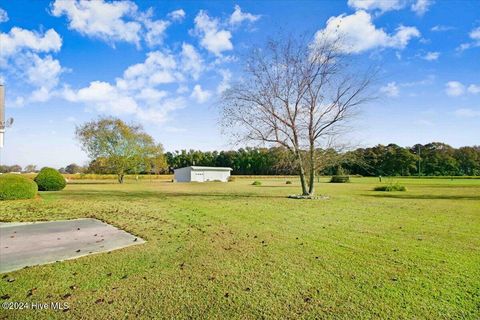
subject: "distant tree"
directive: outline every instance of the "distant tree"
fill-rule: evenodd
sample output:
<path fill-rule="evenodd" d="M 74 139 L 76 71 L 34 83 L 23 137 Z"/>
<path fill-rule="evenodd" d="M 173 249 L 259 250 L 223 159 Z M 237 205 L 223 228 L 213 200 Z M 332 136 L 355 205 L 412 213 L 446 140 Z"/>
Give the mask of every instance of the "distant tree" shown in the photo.
<path fill-rule="evenodd" d="M 22 171 L 22 167 L 19 165 L 13 165 L 8 167 L 8 171 L 6 172 L 20 172 Z"/>
<path fill-rule="evenodd" d="M 25 172 L 36 172 L 36 165 L 30 164 L 32 165 L 27 165 L 24 169 Z"/>
<path fill-rule="evenodd" d="M 100 158 L 104 159 L 106 167 L 117 175 L 119 183 L 123 183 L 125 174 L 129 172 L 137 173 L 150 167 L 150 159 L 162 154 L 162 149 L 161 145 L 155 143 L 152 137 L 144 132 L 142 127 L 136 124 L 128 125 L 118 118 L 106 117 L 94 121 L 88 122 L 76 128 L 76 136 L 84 149 L 92 160 Z"/>
<path fill-rule="evenodd" d="M 335 145 L 335 138 L 344 128 L 345 123 L 353 116 L 357 107 L 370 99 L 368 91 L 375 72 L 364 73 L 353 69 L 351 57 L 342 50 L 341 39 L 333 39 L 328 35 L 317 34 L 316 40 L 287 37 L 286 39 L 270 40 L 264 48 L 254 49 L 246 63 L 244 81 L 233 85 L 223 95 L 221 106 L 223 126 L 239 141 L 277 146 L 282 146 L 288 150 L 294 160 L 293 166 L 298 169 L 303 195 L 314 195 L 314 180 L 319 149 Z"/>
<path fill-rule="evenodd" d="M 111 168 L 109 168 L 107 159 L 102 157 L 98 157 L 90 162 L 86 170 L 88 173 L 103 174 L 113 174 L 116 172 L 113 172 Z"/>
<path fill-rule="evenodd" d="M 474 147 L 462 147 L 455 150 L 453 156 L 457 161 L 460 174 L 472 176 L 476 175 L 480 175 L 480 150 L 478 150 Z"/>
<path fill-rule="evenodd" d="M 80 173 L 83 171 L 83 167 L 80 166 L 74 163 L 71 164 L 65 167 L 65 172 L 69 174 L 73 174 Z"/>

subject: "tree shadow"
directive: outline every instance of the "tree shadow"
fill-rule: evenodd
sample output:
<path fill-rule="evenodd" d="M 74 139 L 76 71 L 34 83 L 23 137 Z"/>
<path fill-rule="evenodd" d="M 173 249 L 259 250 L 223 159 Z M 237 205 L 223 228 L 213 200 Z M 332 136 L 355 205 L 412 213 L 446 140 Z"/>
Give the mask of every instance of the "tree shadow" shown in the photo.
<path fill-rule="evenodd" d="M 417 200 L 415 199 L 426 200 L 480 200 L 480 195 L 442 195 L 422 194 L 418 195 L 408 194 L 398 194 L 381 193 L 377 194 L 361 194 L 364 196 L 380 198 L 387 198 L 404 199 Z"/>

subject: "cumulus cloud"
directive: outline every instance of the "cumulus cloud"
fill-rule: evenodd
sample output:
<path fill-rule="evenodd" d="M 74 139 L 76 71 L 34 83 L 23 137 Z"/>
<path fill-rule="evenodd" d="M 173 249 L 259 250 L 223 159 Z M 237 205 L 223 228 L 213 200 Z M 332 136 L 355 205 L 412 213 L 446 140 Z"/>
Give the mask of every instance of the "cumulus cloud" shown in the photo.
<path fill-rule="evenodd" d="M 103 0 L 92 1 L 74 0 L 56 0 L 51 7 L 51 14 L 57 17 L 65 15 L 69 21 L 69 28 L 89 37 L 98 38 L 113 43 L 117 41 L 124 41 L 139 44 L 140 36 L 141 24 L 131 18 L 137 15 L 137 7 L 133 2 L 127 1 L 106 2 Z"/>
<path fill-rule="evenodd" d="M 177 85 L 182 86 L 186 78 L 183 73 L 187 72 L 184 68 L 182 61 L 182 55 L 164 51 L 153 51 L 148 53 L 144 61 L 130 66 L 124 70 L 123 74 L 112 82 L 100 81 L 93 81 L 87 86 L 76 90 L 66 86 L 63 91 L 63 97 L 72 102 L 82 103 L 96 111 L 103 113 L 117 115 L 132 115 L 141 120 L 158 123 L 165 122 L 172 111 L 186 106 L 186 99 L 182 94 L 187 92 L 177 92 L 176 97 L 170 95 L 171 85 Z M 194 95 L 195 99 L 202 103 L 210 97 L 210 92 L 202 90 L 200 86 Z"/>
<path fill-rule="evenodd" d="M 127 0 L 108 2 L 104 0 L 89 1 L 83 0 L 56 0 L 51 6 L 51 14 L 57 17 L 66 16 L 69 22 L 69 28 L 78 32 L 83 35 L 93 38 L 100 39 L 112 45 L 120 41 L 132 43 L 139 47 L 142 39 L 150 46 L 161 44 L 163 40 L 165 31 L 171 23 L 165 20 L 153 20 L 153 11 L 151 8 L 145 12 L 140 12 L 136 4 Z"/>
<path fill-rule="evenodd" d="M 203 90 L 201 86 L 201 85 L 198 84 L 194 86 L 191 96 L 191 98 L 195 99 L 198 103 L 204 103 L 211 97 L 211 93 L 207 90 Z"/>
<path fill-rule="evenodd" d="M 428 61 L 433 61 L 438 60 L 438 59 L 440 55 L 440 53 L 438 52 L 427 52 L 422 58 Z"/>
<path fill-rule="evenodd" d="M 187 73 L 191 74 L 193 79 L 197 80 L 204 69 L 204 65 L 203 60 L 197 50 L 191 45 L 183 42 L 182 46 L 181 57 L 181 61 L 182 69 Z"/>
<path fill-rule="evenodd" d="M 371 15 L 363 10 L 360 10 L 351 15 L 344 14 L 334 17 L 329 18 L 324 29 L 317 31 L 315 37 L 317 42 L 324 37 L 335 39 L 339 36 L 342 41 L 341 50 L 350 53 L 360 53 L 371 49 L 390 48 L 402 49 L 406 47 L 409 41 L 413 38 L 419 37 L 420 33 L 417 28 L 400 25 L 394 34 L 388 34 L 382 29 L 378 28 L 373 24 Z"/>
<path fill-rule="evenodd" d="M 230 88 L 230 82 L 232 77 L 232 73 L 227 69 L 220 69 L 219 72 L 222 77 L 222 80 L 217 87 L 217 94 L 221 94 L 226 90 Z"/>
<path fill-rule="evenodd" d="M 476 110 L 468 108 L 461 108 L 456 110 L 455 110 L 454 114 L 459 117 L 468 118 L 480 117 L 480 110 Z"/>
<path fill-rule="evenodd" d="M 256 20 L 260 19 L 260 15 L 255 15 L 250 13 L 242 12 L 242 11 L 239 5 L 235 5 L 234 11 L 231 15 L 229 21 L 230 25 L 238 25 L 244 22 L 244 21 L 253 22 L 258 21 Z"/>
<path fill-rule="evenodd" d="M 421 16 L 425 14 L 429 9 L 430 6 L 433 5 L 434 1 L 432 0 L 417 0 L 416 2 L 411 5 L 411 10 L 415 12 L 417 15 Z"/>
<path fill-rule="evenodd" d="M 161 20 L 156 20 L 152 19 L 153 13 L 151 8 L 144 14 L 140 15 L 139 21 L 141 21 L 145 29 L 145 32 L 141 33 L 144 38 L 145 42 L 150 46 L 158 45 L 163 43 L 163 40 L 165 36 L 165 32 L 168 27 L 171 23 L 169 21 Z"/>
<path fill-rule="evenodd" d="M 168 17 L 173 21 L 179 22 L 183 20 L 185 18 L 186 14 L 184 10 L 183 9 L 179 9 L 174 11 L 173 11 L 168 14 Z"/>
<path fill-rule="evenodd" d="M 410 9 L 418 15 L 422 15 L 427 12 L 429 8 L 434 2 L 433 0 L 348 0 L 348 5 L 353 8 L 358 10 L 375 11 L 377 10 L 383 13 L 384 12 L 403 9 L 410 3 Z"/>
<path fill-rule="evenodd" d="M 476 94 L 480 93 L 480 85 L 470 84 L 472 85 L 469 85 L 467 90 L 469 93 Z"/>
<path fill-rule="evenodd" d="M 0 33 L 0 44 L 1 42 L 0 58 L 4 58 L 15 55 L 24 50 L 36 52 L 55 52 L 59 51 L 62 45 L 62 40 L 59 34 L 53 29 L 49 29 L 44 34 L 16 27 L 13 27 L 9 33 Z"/>
<path fill-rule="evenodd" d="M 43 33 L 28 30 L 16 27 L 14 27 L 7 33 L 0 33 L 0 41 L 2 49 L 0 52 L 0 67 L 2 67 L 5 73 L 17 79 L 19 85 L 30 87 L 31 94 L 27 97 L 17 97 L 14 102 L 18 107 L 29 102 L 43 102 L 48 100 L 52 95 L 52 91 L 58 84 L 61 73 L 65 71 L 61 66 L 59 61 L 53 58 L 49 53 L 58 52 L 62 45 L 62 39 L 54 29 L 50 29 Z"/>
<path fill-rule="evenodd" d="M 202 9 L 197 15 L 194 20 L 195 26 L 194 33 L 200 37 L 200 42 L 201 46 L 219 57 L 224 51 L 228 51 L 233 49 L 233 45 L 231 41 L 232 35 L 230 31 L 220 28 L 218 19 L 209 17 L 207 13 Z"/>
<path fill-rule="evenodd" d="M 363 10 L 379 10 L 383 12 L 400 9 L 405 6 L 405 1 L 401 0 L 348 0 L 348 5 L 353 8 Z"/>
<path fill-rule="evenodd" d="M 465 92 L 465 86 L 461 83 L 457 81 L 449 81 L 451 82 L 447 82 L 445 86 L 445 91 L 447 95 L 452 96 L 459 96 L 464 94 Z"/>
<path fill-rule="evenodd" d="M 9 20 L 9 18 L 7 13 L 4 9 L 0 8 L 0 23 L 5 22 Z"/>
<path fill-rule="evenodd" d="M 445 91 L 447 95 L 452 96 L 460 96 L 466 93 L 472 94 L 476 94 L 480 93 L 480 85 L 474 84 L 466 85 L 458 81 L 450 81 L 445 84 Z"/>
<path fill-rule="evenodd" d="M 385 94 L 390 97 L 398 97 L 399 95 L 399 90 L 400 92 L 398 85 L 397 86 L 396 82 L 391 82 L 387 84 L 387 85 L 380 88 L 380 92 Z"/>
<path fill-rule="evenodd" d="M 470 42 L 464 43 L 460 45 L 457 49 L 459 51 L 463 51 L 467 49 L 480 46 L 480 27 L 478 27 L 474 29 L 469 33 L 469 36 L 472 41 Z"/>
<path fill-rule="evenodd" d="M 431 31 L 436 32 L 440 32 L 449 31 L 454 29 L 454 27 L 442 25 L 436 25 L 430 29 Z"/>

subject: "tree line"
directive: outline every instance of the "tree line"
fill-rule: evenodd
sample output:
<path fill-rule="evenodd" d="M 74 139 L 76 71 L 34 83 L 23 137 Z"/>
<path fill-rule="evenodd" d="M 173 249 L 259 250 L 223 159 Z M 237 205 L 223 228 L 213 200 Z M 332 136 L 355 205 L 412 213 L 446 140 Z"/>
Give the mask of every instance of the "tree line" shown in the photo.
<path fill-rule="evenodd" d="M 395 144 L 381 145 L 365 148 L 360 148 L 346 152 L 337 152 L 333 150 L 317 150 L 325 155 L 321 158 L 327 162 L 318 170 L 317 175 L 343 175 L 384 176 L 480 176 L 480 146 L 465 147 L 455 148 L 445 143 L 433 142 L 426 144 L 417 144 L 411 147 L 402 147 Z M 154 157 L 150 162 L 157 165 L 145 166 L 139 169 L 125 170 L 129 174 L 163 174 L 172 173 L 175 168 L 195 165 L 200 166 L 229 167 L 233 169 L 232 175 L 298 175 L 298 169 L 292 163 L 290 154 L 284 147 L 260 148 L 246 148 L 228 151 L 215 151 L 183 150 L 165 153 L 161 156 Z M 59 169 L 60 172 L 73 174 L 80 173 L 116 174 L 101 157 L 92 161 L 86 166 L 81 166 L 74 163 Z M 0 172 L 35 172 L 37 167 L 33 165 L 29 165 L 24 168 L 18 165 L 1 165 Z"/>
<path fill-rule="evenodd" d="M 360 148 L 346 152 L 338 152 L 334 150 L 316 150 L 322 157 L 323 164 L 318 164 L 318 174 L 323 175 L 344 175 L 342 174 L 369 176 L 410 176 L 414 175 L 431 176 L 480 176 L 480 146 L 454 148 L 445 143 L 433 142 L 423 145 L 418 143 L 412 147 L 402 147 L 395 144 L 382 145 L 366 148 Z M 165 153 L 166 162 L 171 172 L 175 168 L 193 165 L 204 166 L 224 166 L 233 168 L 232 173 L 240 175 L 298 175 L 298 167 L 292 164 L 290 153 L 284 147 L 275 147 L 273 148 L 242 148 L 236 151 L 219 151 L 205 152 L 193 150 L 188 151 L 184 150 Z"/>

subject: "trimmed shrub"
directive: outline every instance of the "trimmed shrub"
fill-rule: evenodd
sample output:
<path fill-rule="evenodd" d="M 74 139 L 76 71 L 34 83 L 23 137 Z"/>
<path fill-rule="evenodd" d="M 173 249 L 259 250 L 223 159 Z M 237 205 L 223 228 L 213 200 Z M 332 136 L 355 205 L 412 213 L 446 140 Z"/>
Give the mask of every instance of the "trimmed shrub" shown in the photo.
<path fill-rule="evenodd" d="M 0 177 L 0 200 L 30 199 L 35 197 L 38 189 L 37 185 L 34 181 L 23 176 L 18 174 L 2 174 Z"/>
<path fill-rule="evenodd" d="M 46 168 L 42 168 L 38 175 L 34 179 L 38 186 L 38 190 L 43 191 L 56 191 L 64 189 L 66 185 L 66 181 L 64 177 L 56 170 L 52 168 L 44 167 Z"/>
<path fill-rule="evenodd" d="M 390 184 L 382 186 L 375 187 L 374 190 L 375 191 L 388 191 L 386 192 L 395 191 L 405 191 L 407 190 L 406 187 L 397 183 L 393 183 L 395 184 Z"/>
<path fill-rule="evenodd" d="M 258 186 L 261 185 L 261 182 L 257 180 L 253 182 L 252 185 Z"/>
<path fill-rule="evenodd" d="M 288 181 L 290 180 L 286 181 L 286 184 L 292 184 L 292 181 Z"/>
<path fill-rule="evenodd" d="M 350 177 L 348 176 L 332 176 L 330 182 L 331 183 L 346 183 L 350 182 Z"/>

